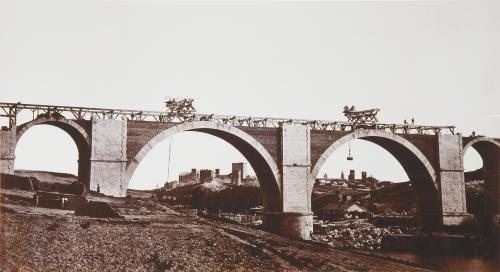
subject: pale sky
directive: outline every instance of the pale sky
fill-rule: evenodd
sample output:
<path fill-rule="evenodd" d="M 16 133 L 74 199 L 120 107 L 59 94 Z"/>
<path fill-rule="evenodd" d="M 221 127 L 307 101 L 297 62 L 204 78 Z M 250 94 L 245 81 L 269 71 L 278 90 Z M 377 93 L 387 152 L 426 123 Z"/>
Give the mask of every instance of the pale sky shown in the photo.
<path fill-rule="evenodd" d="M 0 1 L 0 101 L 155 110 L 162 110 L 165 96 L 194 98 L 198 112 L 258 116 L 343 120 L 342 109 L 344 105 L 355 105 L 359 108 L 381 107 L 380 122 L 399 122 L 414 117 L 417 124 L 440 125 L 456 125 L 458 131 L 468 136 L 473 129 L 479 134 L 500 138 L 500 15 L 500 1 L 369 1 L 273 2 L 265 1 L 232 3 L 228 2 L 106 1 Z M 76 173 L 76 148 L 69 136 L 55 128 L 40 126 L 25 134 L 18 145 L 16 168 L 58 171 Z M 170 177 L 175 178 L 179 172 L 192 168 L 218 168 L 229 172 L 231 162 L 243 160 L 242 156 L 228 144 L 211 136 L 193 133 L 185 133 L 174 136 Z M 404 181 L 408 178 L 392 156 L 374 144 L 357 141 L 352 144 L 355 161 L 346 162 L 347 147 L 333 155 L 320 173 L 328 172 L 330 176 L 338 176 L 341 170 L 364 169 L 381 179 Z M 168 139 L 153 149 L 140 166 L 133 178 L 131 188 L 153 188 L 167 179 L 168 143 Z M 481 162 L 472 151 L 466 158 L 468 168 L 480 167 Z"/>

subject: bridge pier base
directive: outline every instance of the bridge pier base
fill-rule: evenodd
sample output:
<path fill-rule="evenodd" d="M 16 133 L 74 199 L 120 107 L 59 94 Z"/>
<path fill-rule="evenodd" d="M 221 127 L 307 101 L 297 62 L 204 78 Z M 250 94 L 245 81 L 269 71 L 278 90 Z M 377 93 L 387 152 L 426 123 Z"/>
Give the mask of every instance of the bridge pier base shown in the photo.
<path fill-rule="evenodd" d="M 458 226 L 465 222 L 467 219 L 472 217 L 472 215 L 467 213 L 445 213 L 442 215 L 443 219 L 443 225 L 446 226 Z"/>
<path fill-rule="evenodd" d="M 16 143 L 17 145 L 16 127 L 5 130 L 3 127 L 0 131 L 0 173 L 14 174 L 15 151 Z"/>
<path fill-rule="evenodd" d="M 485 182 L 484 205 L 484 213 L 487 215 L 495 215 L 500 214 L 500 170 L 489 170 L 485 169 L 483 174 Z"/>
<path fill-rule="evenodd" d="M 307 240 L 311 240 L 311 234 L 313 231 L 313 212 L 268 212 L 263 214 L 263 224 L 266 229 L 271 232 L 281 235 L 289 237 Z"/>

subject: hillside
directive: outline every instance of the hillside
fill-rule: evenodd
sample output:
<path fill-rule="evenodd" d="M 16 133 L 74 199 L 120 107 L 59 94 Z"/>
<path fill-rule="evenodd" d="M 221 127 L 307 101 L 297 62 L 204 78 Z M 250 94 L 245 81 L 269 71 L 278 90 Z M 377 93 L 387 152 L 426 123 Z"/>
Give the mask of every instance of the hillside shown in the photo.
<path fill-rule="evenodd" d="M 41 182 L 49 184 L 57 183 L 64 184 L 70 184 L 73 182 L 78 181 L 78 177 L 74 175 L 65 173 L 61 173 L 45 171 L 29 170 L 15 170 L 15 174 L 16 176 L 27 177 L 33 177 L 40 181 Z"/>
<path fill-rule="evenodd" d="M 151 190 L 143 190 L 131 189 L 127 189 L 126 195 L 131 197 L 134 198 L 151 198 L 153 195 L 153 191 Z"/>
<path fill-rule="evenodd" d="M 371 198 L 366 201 L 363 206 L 368 209 L 375 213 L 382 213 L 388 211 L 414 213 L 416 212 L 416 194 L 413 187 L 411 186 L 410 182 L 404 182 L 400 183 L 395 183 L 387 187 L 376 190 L 371 193 Z"/>

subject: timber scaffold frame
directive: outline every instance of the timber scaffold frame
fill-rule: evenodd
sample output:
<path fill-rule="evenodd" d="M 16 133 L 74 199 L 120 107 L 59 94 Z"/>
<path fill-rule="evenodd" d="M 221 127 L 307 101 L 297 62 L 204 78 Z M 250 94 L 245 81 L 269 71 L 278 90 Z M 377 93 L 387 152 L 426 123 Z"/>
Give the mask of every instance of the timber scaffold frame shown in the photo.
<path fill-rule="evenodd" d="M 366 123 L 361 125 L 352 122 L 338 121 L 316 120 L 281 118 L 257 117 L 240 116 L 209 114 L 192 113 L 182 114 L 175 112 L 167 111 L 163 112 L 159 111 L 150 111 L 119 109 L 96 108 L 84 107 L 29 104 L 0 102 L 0 117 L 9 118 L 9 128 L 16 126 L 18 114 L 24 111 L 30 112 L 33 120 L 40 117 L 47 116 L 51 116 L 55 118 L 64 118 L 82 120 L 89 120 L 93 114 L 98 118 L 105 119 L 110 119 L 125 118 L 132 121 L 144 121 L 170 123 L 183 123 L 195 121 L 209 121 L 222 123 L 228 125 L 244 127 L 259 127 L 278 128 L 285 124 L 296 124 L 307 125 L 313 130 L 348 131 L 353 131 L 361 129 L 372 129 L 388 131 L 393 133 L 412 134 L 439 134 L 444 132 L 455 134 L 455 126 L 431 126 L 408 124 L 387 124 L 375 122 Z"/>

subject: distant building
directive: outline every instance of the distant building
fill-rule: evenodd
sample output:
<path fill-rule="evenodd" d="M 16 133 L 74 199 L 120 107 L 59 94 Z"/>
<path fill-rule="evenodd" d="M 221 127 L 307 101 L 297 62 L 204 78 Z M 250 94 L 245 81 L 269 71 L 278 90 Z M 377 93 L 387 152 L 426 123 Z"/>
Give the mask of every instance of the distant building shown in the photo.
<path fill-rule="evenodd" d="M 205 182 L 209 182 L 213 180 L 214 178 L 214 172 L 213 170 L 205 169 L 201 169 L 200 172 L 199 176 L 200 182 L 204 183 Z"/>
<path fill-rule="evenodd" d="M 355 170 L 350 170 L 350 172 L 348 178 L 349 181 L 354 181 L 355 179 Z"/>
<path fill-rule="evenodd" d="M 179 175 L 178 181 L 179 179 L 179 184 L 182 184 L 189 183 L 191 179 L 191 172 L 181 172 Z"/>
<path fill-rule="evenodd" d="M 240 162 L 238 163 L 233 163 L 232 166 L 232 171 L 231 175 L 232 179 L 232 183 L 236 185 L 241 185 L 242 180 L 246 177 L 246 163 Z"/>
<path fill-rule="evenodd" d="M 338 192 L 338 201 L 341 202 L 347 202 L 356 201 L 364 197 L 369 192 L 365 191 L 360 191 L 349 189 L 343 189 Z"/>
<path fill-rule="evenodd" d="M 179 181 L 179 185 L 181 185 L 189 183 L 199 182 L 199 173 L 196 168 L 191 169 L 191 172 L 181 172 L 178 179 Z"/>
<path fill-rule="evenodd" d="M 164 187 L 164 189 L 173 189 L 177 187 L 178 185 L 178 181 L 173 181 L 169 182 L 165 182 Z"/>
<path fill-rule="evenodd" d="M 361 181 L 363 184 L 367 184 L 368 183 L 367 180 L 367 173 L 366 171 L 362 171 L 361 174 L 362 174 Z"/>
<path fill-rule="evenodd" d="M 318 215 L 324 218 L 337 218 L 335 219 L 358 217 L 358 218 L 371 217 L 373 216 L 373 213 L 356 203 L 331 203 L 322 207 L 315 212 Z"/>
<path fill-rule="evenodd" d="M 220 174 L 214 178 L 217 179 L 219 181 L 223 183 L 231 184 L 232 182 L 232 176 L 231 174 L 223 175 Z"/>
<path fill-rule="evenodd" d="M 370 186 L 370 188 L 374 189 L 378 187 L 378 180 L 372 176 L 370 175 L 371 176 L 367 178 L 367 186 Z"/>
<path fill-rule="evenodd" d="M 380 187 L 388 187 L 392 185 L 393 184 L 394 184 L 393 182 L 389 181 L 379 181 L 381 182 L 377 182 L 377 185 Z"/>
<path fill-rule="evenodd" d="M 232 184 L 237 185 L 241 185 L 242 180 L 241 175 L 241 170 L 239 169 L 233 169 L 232 174 Z"/>
<path fill-rule="evenodd" d="M 195 182 L 199 182 L 200 178 L 200 174 L 195 167 L 191 171 L 190 181 Z"/>

